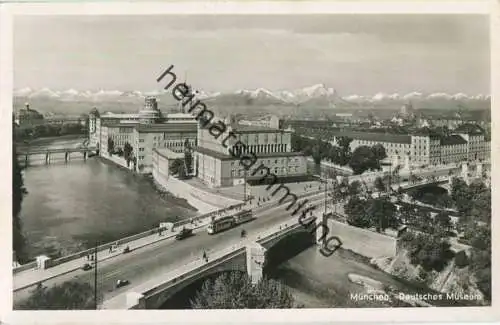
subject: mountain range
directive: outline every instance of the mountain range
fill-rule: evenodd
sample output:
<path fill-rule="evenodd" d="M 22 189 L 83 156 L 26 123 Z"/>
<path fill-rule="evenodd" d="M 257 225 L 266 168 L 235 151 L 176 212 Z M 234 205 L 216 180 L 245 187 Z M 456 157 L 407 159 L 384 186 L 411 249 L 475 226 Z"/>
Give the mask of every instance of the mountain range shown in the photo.
<path fill-rule="evenodd" d="M 333 88 L 328 87 L 323 84 L 317 84 L 312 86 L 290 90 L 273 91 L 262 88 L 251 90 L 240 90 L 232 92 L 208 92 L 201 90 L 195 90 L 197 98 L 208 104 L 220 107 L 237 106 L 290 106 L 310 108 L 398 108 L 402 105 L 411 102 L 415 107 L 443 109 L 461 106 L 473 109 L 484 108 L 489 108 L 491 96 L 482 94 L 474 95 L 468 95 L 463 93 L 449 94 L 440 92 L 427 94 L 419 92 L 413 92 L 406 94 L 392 93 L 394 94 L 378 93 L 372 96 L 352 95 L 342 96 Z M 175 105 L 176 101 L 170 91 L 160 90 L 147 92 L 135 91 L 106 90 L 92 91 L 80 91 L 73 89 L 59 91 L 46 88 L 38 89 L 22 88 L 14 90 L 14 102 L 18 105 L 23 102 L 28 102 L 32 104 L 43 103 L 45 107 L 49 103 L 64 103 L 75 102 L 92 104 L 98 106 L 107 106 L 111 103 L 119 106 L 140 105 L 146 96 L 155 96 L 162 105 Z"/>

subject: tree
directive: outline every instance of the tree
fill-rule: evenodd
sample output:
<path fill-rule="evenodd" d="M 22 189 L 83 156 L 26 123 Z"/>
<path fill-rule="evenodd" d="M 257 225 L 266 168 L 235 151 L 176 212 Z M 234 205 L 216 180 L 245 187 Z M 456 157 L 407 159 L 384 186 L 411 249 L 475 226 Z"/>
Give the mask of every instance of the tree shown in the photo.
<path fill-rule="evenodd" d="M 23 199 L 27 192 L 24 186 L 24 182 L 22 173 L 22 169 L 17 160 L 17 154 L 15 141 L 13 141 L 12 156 L 12 215 L 13 219 L 12 223 L 13 241 L 13 249 L 15 253 L 15 257 L 18 262 L 22 263 L 26 261 L 27 255 L 26 257 L 25 246 L 26 244 L 22 229 L 22 223 L 20 217 L 20 213 Z"/>
<path fill-rule="evenodd" d="M 133 147 L 129 144 L 131 143 L 126 142 L 124 145 L 123 151 L 124 153 L 124 157 L 127 163 L 127 167 L 129 167 L 129 164 L 132 158 Z"/>
<path fill-rule="evenodd" d="M 185 153 L 184 162 L 185 160 L 185 169 L 188 174 L 191 174 L 193 170 L 193 156 L 191 151 L 190 150 L 186 150 Z"/>
<path fill-rule="evenodd" d="M 375 227 L 378 232 L 384 231 L 385 229 L 390 228 L 396 229 L 399 225 L 399 221 L 396 215 L 396 208 L 394 204 L 387 200 L 380 198 L 368 200 L 370 201 L 368 206 L 367 213 L 370 218 L 371 222 L 371 226 Z"/>
<path fill-rule="evenodd" d="M 473 249 L 471 252 L 470 264 L 472 272 L 473 272 L 477 281 L 477 285 L 479 289 L 484 295 L 487 300 L 491 300 L 491 250 L 481 250 Z"/>
<path fill-rule="evenodd" d="M 415 207 L 411 205 L 407 204 L 403 204 L 399 210 L 399 213 L 400 219 L 404 224 L 409 225 L 415 225 L 417 221 L 418 215 L 417 217 L 417 212 Z"/>
<path fill-rule="evenodd" d="M 466 183 L 462 180 L 458 178 L 453 178 L 451 186 L 451 197 L 455 204 L 457 210 L 463 214 L 467 214 L 471 208 L 471 203 L 472 195 Z"/>
<path fill-rule="evenodd" d="M 114 153 L 114 140 L 110 137 L 108 137 L 108 152 L 110 155 Z"/>
<path fill-rule="evenodd" d="M 201 289 L 190 303 L 193 309 L 254 309 L 277 308 L 294 308 L 294 300 L 291 294 L 280 282 L 273 280 L 269 280 L 264 278 L 255 285 L 252 284 L 250 279 L 246 274 L 237 272 L 232 272 L 228 274 L 222 274 L 213 281 L 209 280 L 204 283 Z"/>
<path fill-rule="evenodd" d="M 392 176 L 393 176 L 397 184 L 398 182 L 399 184 L 400 178 L 400 172 L 402 168 L 402 166 L 401 165 L 397 165 L 397 167 L 396 165 L 392 172 Z"/>
<path fill-rule="evenodd" d="M 312 153 L 312 157 L 314 161 L 314 163 L 318 165 L 319 164 L 321 163 L 322 157 L 319 145 L 317 145 L 313 147 Z"/>
<path fill-rule="evenodd" d="M 470 193 L 472 197 L 472 206 L 470 210 L 470 215 L 474 217 L 474 219 L 482 221 L 489 224 L 491 223 L 491 212 L 492 214 L 491 206 L 492 208 L 491 199 L 491 189 L 486 187 L 483 182 L 481 185 L 476 185 L 474 182 L 470 187 Z"/>
<path fill-rule="evenodd" d="M 35 289 L 27 300 L 20 304 L 19 309 L 28 310 L 84 310 L 95 309 L 94 294 L 94 290 L 92 286 L 87 283 L 82 283 L 74 281 L 68 281 L 58 285 L 49 288 L 42 286 L 40 286 Z M 100 295 L 97 299 L 101 300 Z"/>
<path fill-rule="evenodd" d="M 485 251 L 491 249 L 491 225 L 481 225 L 474 221 L 470 221 L 464 228 L 464 238 L 466 242 L 467 242 L 476 249 L 485 250 Z"/>
<path fill-rule="evenodd" d="M 332 146 L 329 151 L 328 153 L 328 157 L 334 164 L 341 165 L 345 165 L 344 158 L 344 154 L 343 149 L 337 146 Z"/>
<path fill-rule="evenodd" d="M 357 180 L 354 180 L 348 187 L 348 194 L 349 196 L 353 196 L 357 195 L 361 193 L 361 182 Z"/>
<path fill-rule="evenodd" d="M 451 207 L 453 202 L 450 196 L 446 192 L 445 194 L 439 195 L 437 197 L 435 201 L 435 205 L 440 208 L 449 208 Z"/>
<path fill-rule="evenodd" d="M 455 265 L 460 268 L 462 268 L 468 265 L 469 263 L 468 257 L 465 251 L 461 250 L 463 251 L 459 251 L 455 256 Z"/>
<path fill-rule="evenodd" d="M 170 166 L 170 174 L 175 175 L 180 173 L 180 170 L 182 164 L 183 166 L 182 160 L 178 159 L 175 159 Z"/>
<path fill-rule="evenodd" d="M 404 247 L 409 251 L 410 262 L 415 265 L 420 265 L 426 271 L 436 270 L 437 271 L 441 271 L 453 256 L 453 253 L 450 248 L 451 246 L 447 241 L 436 236 L 427 234 L 413 234 L 409 233 L 402 236 L 401 239 L 404 243 Z"/>
<path fill-rule="evenodd" d="M 345 205 L 344 210 L 348 217 L 347 220 L 348 224 L 358 227 L 367 228 L 371 226 L 371 221 L 367 213 L 368 203 L 367 201 L 363 200 L 356 196 L 350 198 L 347 204 Z"/>
<path fill-rule="evenodd" d="M 376 160 L 373 152 L 370 147 L 366 146 L 361 146 L 356 148 L 352 154 L 351 158 L 349 162 L 349 166 L 353 169 L 355 175 L 361 174 L 365 171 L 371 169 L 375 169 L 376 165 Z"/>
<path fill-rule="evenodd" d="M 375 144 L 377 145 L 372 146 L 371 150 L 372 149 L 375 159 L 379 162 L 387 157 L 386 151 L 383 145 L 379 144 Z"/>
<path fill-rule="evenodd" d="M 376 189 L 380 192 L 384 192 L 386 190 L 386 186 L 383 181 L 381 177 L 377 177 L 374 182 L 374 185 Z"/>
<path fill-rule="evenodd" d="M 345 136 L 341 136 L 337 138 L 337 143 L 344 153 L 349 153 L 350 151 L 350 145 L 353 140 L 354 139 Z"/>
<path fill-rule="evenodd" d="M 445 231 L 446 232 L 448 232 L 450 229 L 452 225 L 451 219 L 449 215 L 445 212 L 439 212 L 438 214 L 434 216 L 434 220 L 438 227 L 439 227 Z"/>
<path fill-rule="evenodd" d="M 431 215 L 429 211 L 425 211 L 421 209 L 419 209 L 417 214 L 415 224 L 414 224 L 417 229 L 426 233 L 433 233 L 435 229 L 433 223 L 433 221 Z"/>

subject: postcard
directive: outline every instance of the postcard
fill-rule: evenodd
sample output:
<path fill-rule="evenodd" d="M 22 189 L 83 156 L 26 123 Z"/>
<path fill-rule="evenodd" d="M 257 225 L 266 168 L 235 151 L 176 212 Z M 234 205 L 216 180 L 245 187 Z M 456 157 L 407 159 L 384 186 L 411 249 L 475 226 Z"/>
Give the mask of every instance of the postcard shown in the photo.
<path fill-rule="evenodd" d="M 428 3 L 318 2 L 201 2 L 2 4 L 2 116 L 5 148 L 12 148 L 1 168 L 6 181 L 5 216 L 6 251 L 2 273 L 5 301 L 3 321 L 14 324 L 53 323 L 77 324 L 82 316 L 87 321 L 116 323 L 207 322 L 304 323 L 342 321 L 478 321 L 498 319 L 498 297 L 494 298 L 493 245 L 494 202 L 494 90 L 498 66 L 498 4 L 487 2 Z"/>

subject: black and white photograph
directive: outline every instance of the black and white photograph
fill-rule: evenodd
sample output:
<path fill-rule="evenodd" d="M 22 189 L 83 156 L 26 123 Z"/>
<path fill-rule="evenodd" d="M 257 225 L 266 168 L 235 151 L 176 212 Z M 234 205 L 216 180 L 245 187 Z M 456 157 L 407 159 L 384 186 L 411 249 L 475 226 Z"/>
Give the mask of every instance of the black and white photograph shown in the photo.
<path fill-rule="evenodd" d="M 138 12 L 103 14 L 74 10 L 70 13 L 11 14 L 12 68 L 11 107 L 2 107 L 3 118 L 12 120 L 12 171 L 12 311 L 113 310 L 352 309 L 438 307 L 445 312 L 453 307 L 492 307 L 492 190 L 491 25 L 489 13 L 350 13 L 196 12 Z"/>

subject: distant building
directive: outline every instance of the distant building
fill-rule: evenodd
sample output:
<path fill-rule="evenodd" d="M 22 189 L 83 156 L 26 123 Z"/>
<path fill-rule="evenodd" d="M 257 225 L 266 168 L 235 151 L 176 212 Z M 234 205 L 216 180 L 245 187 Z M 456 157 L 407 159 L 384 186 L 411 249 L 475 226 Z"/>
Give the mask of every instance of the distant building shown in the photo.
<path fill-rule="evenodd" d="M 241 125 L 254 126 L 261 127 L 266 127 L 275 129 L 279 129 L 280 127 L 280 121 L 278 117 L 274 115 L 273 115 L 268 118 L 269 119 L 253 120 L 251 121 L 247 120 L 243 120 L 239 121 L 240 126 Z"/>
<path fill-rule="evenodd" d="M 339 129 L 329 130 L 328 135 L 336 143 L 338 137 L 346 136 L 353 139 L 350 146 L 352 151 L 361 146 L 372 146 L 376 144 L 380 144 L 385 148 L 388 160 L 393 161 L 400 162 L 408 160 L 409 164 L 414 166 L 427 165 L 434 165 L 456 163 L 466 161 L 470 162 L 487 160 L 490 156 L 490 141 L 486 140 L 484 130 L 476 125 L 464 125 L 455 130 L 451 135 L 439 135 L 429 130 L 425 130 L 412 134 L 394 134 L 374 132 L 355 132 L 348 129 Z"/>
<path fill-rule="evenodd" d="M 25 108 L 17 110 L 14 115 L 14 122 L 19 126 L 30 126 L 43 124 L 45 122 L 44 119 L 43 115 L 38 112 L 38 111 L 31 109 L 29 103 L 25 103 Z"/>

